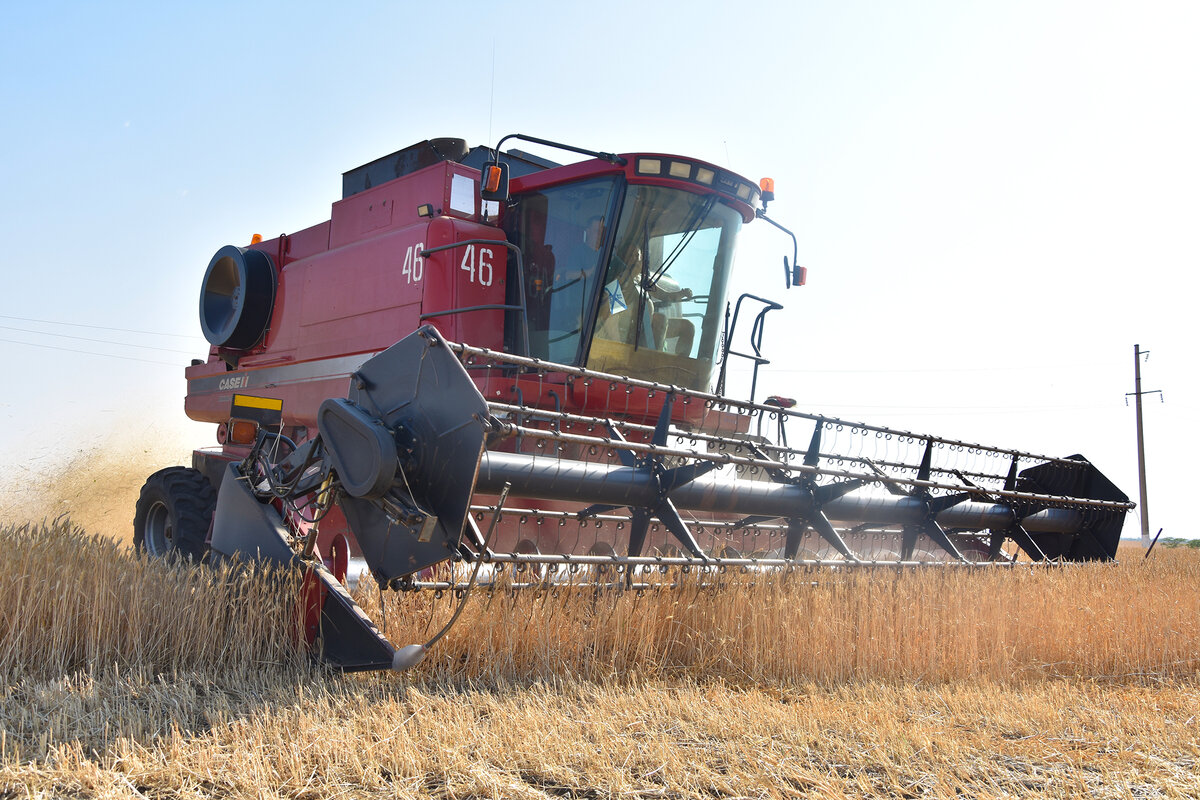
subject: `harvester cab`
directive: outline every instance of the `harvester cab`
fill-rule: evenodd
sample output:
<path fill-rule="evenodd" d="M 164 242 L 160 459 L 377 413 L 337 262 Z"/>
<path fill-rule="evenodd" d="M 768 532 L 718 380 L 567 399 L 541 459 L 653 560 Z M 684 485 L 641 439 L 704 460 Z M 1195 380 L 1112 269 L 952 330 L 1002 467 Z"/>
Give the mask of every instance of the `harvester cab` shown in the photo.
<path fill-rule="evenodd" d="M 672 570 L 843 568 L 922 563 L 1012 565 L 1020 554 L 1035 561 L 1113 559 L 1128 499 L 1082 457 L 1056 458 L 805 414 L 782 399 L 728 398 L 724 372 L 731 356 L 750 358 L 757 379 L 765 315 L 781 304 L 746 294 L 732 304 L 727 296 L 738 235 L 744 225 L 763 218 L 774 189 L 697 159 L 654 153 L 615 155 L 516 136 L 588 157 L 562 166 L 522 151 L 468 147 L 459 139 L 431 139 L 347 172 L 329 220 L 295 233 L 217 250 L 202 279 L 199 316 L 211 352 L 187 369 L 186 413 L 216 425 L 218 448 L 195 450 L 192 467 L 161 470 L 146 482 L 135 515 L 135 544 L 153 554 L 264 560 L 301 566 L 311 591 L 306 636 L 327 662 L 346 671 L 413 664 L 413 649 L 394 650 L 342 586 L 362 563 L 380 588 L 467 590 L 485 563 L 492 580 L 506 567 L 523 570 L 511 585 L 562 583 L 623 590 L 672 581 Z M 732 347 L 743 300 L 757 306 L 746 353 Z M 787 286 L 804 282 L 794 251 L 784 270 Z"/>

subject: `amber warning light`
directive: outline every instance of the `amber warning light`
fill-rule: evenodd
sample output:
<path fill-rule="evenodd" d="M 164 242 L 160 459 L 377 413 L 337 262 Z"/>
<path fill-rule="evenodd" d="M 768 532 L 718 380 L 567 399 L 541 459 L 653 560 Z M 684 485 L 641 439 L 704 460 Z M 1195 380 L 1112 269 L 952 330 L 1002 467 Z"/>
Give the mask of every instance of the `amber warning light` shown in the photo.
<path fill-rule="evenodd" d="M 765 177 L 760 180 L 760 185 L 761 199 L 765 208 L 766 204 L 775 199 L 774 188 L 774 179 Z"/>

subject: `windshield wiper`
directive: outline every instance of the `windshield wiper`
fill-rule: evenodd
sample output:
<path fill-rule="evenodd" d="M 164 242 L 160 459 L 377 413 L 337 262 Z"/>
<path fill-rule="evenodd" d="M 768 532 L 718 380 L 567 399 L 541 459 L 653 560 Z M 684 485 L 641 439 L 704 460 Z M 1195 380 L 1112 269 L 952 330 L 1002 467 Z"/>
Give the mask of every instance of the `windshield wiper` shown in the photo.
<path fill-rule="evenodd" d="M 717 195 L 709 195 L 701 205 L 696 207 L 694 212 L 685 229 L 683 236 L 663 262 L 660 268 L 650 277 L 646 286 L 647 291 L 653 289 L 661 278 L 674 263 L 694 238 L 701 226 L 706 220 L 717 198 Z"/>

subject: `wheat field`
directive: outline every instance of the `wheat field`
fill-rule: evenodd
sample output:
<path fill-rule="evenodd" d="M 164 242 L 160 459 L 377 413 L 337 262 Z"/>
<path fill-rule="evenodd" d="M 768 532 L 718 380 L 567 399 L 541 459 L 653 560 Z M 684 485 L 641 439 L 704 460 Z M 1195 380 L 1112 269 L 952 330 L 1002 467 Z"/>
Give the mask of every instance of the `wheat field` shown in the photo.
<path fill-rule="evenodd" d="M 720 585 L 692 583 L 658 592 L 599 594 L 589 590 L 481 591 L 425 669 L 445 680 L 533 681 L 568 675 L 599 681 L 687 676 L 747 686 L 839 685 L 852 680 L 935 683 L 968 680 L 1019 681 L 1028 678 L 1067 677 L 1091 680 L 1192 677 L 1200 666 L 1200 595 L 1188 588 L 1200 584 L 1200 559 L 1175 551 L 1162 551 L 1155 560 L 1139 563 L 1140 553 L 1126 563 L 968 570 L 950 567 L 726 575 Z M 423 594 L 388 594 L 386 615 L 380 615 L 378 593 L 366 592 L 360 600 L 371 615 L 385 616 L 398 641 L 422 641 L 448 617 L 452 606 Z"/>
<path fill-rule="evenodd" d="M 0 526 L 0 551 L 5 553 L 0 614 L 0 797 L 597 797 L 898 797 L 1005 796 L 1200 797 L 1199 771 L 1200 554 L 1190 550 L 1130 551 L 1120 564 L 1047 568 L 729 575 L 724 584 L 645 593 L 477 591 L 454 629 L 413 674 L 339 677 L 315 669 L 293 645 L 290 585 L 282 575 L 224 572 L 144 560 L 106 536 L 91 534 L 62 521 Z M 365 588 L 358 598 L 397 644 L 424 640 L 453 612 L 453 598 L 391 593 L 381 615 L 378 594 Z"/>

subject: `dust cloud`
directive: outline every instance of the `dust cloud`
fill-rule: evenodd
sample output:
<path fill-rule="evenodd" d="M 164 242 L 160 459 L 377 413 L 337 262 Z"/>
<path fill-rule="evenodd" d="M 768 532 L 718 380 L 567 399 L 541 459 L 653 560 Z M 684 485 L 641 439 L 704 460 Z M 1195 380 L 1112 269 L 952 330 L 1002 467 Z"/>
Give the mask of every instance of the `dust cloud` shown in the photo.
<path fill-rule="evenodd" d="M 0 487 L 0 523 L 38 522 L 66 517 L 89 533 L 102 534 L 126 545 L 132 542 L 132 525 L 136 500 L 147 477 L 158 469 L 174 465 L 189 465 L 192 446 L 209 443 L 203 440 L 189 442 L 176 432 L 122 426 L 122 431 L 76 444 L 74 448 L 29 455 L 18 462 L 6 464 L 5 479 Z"/>

